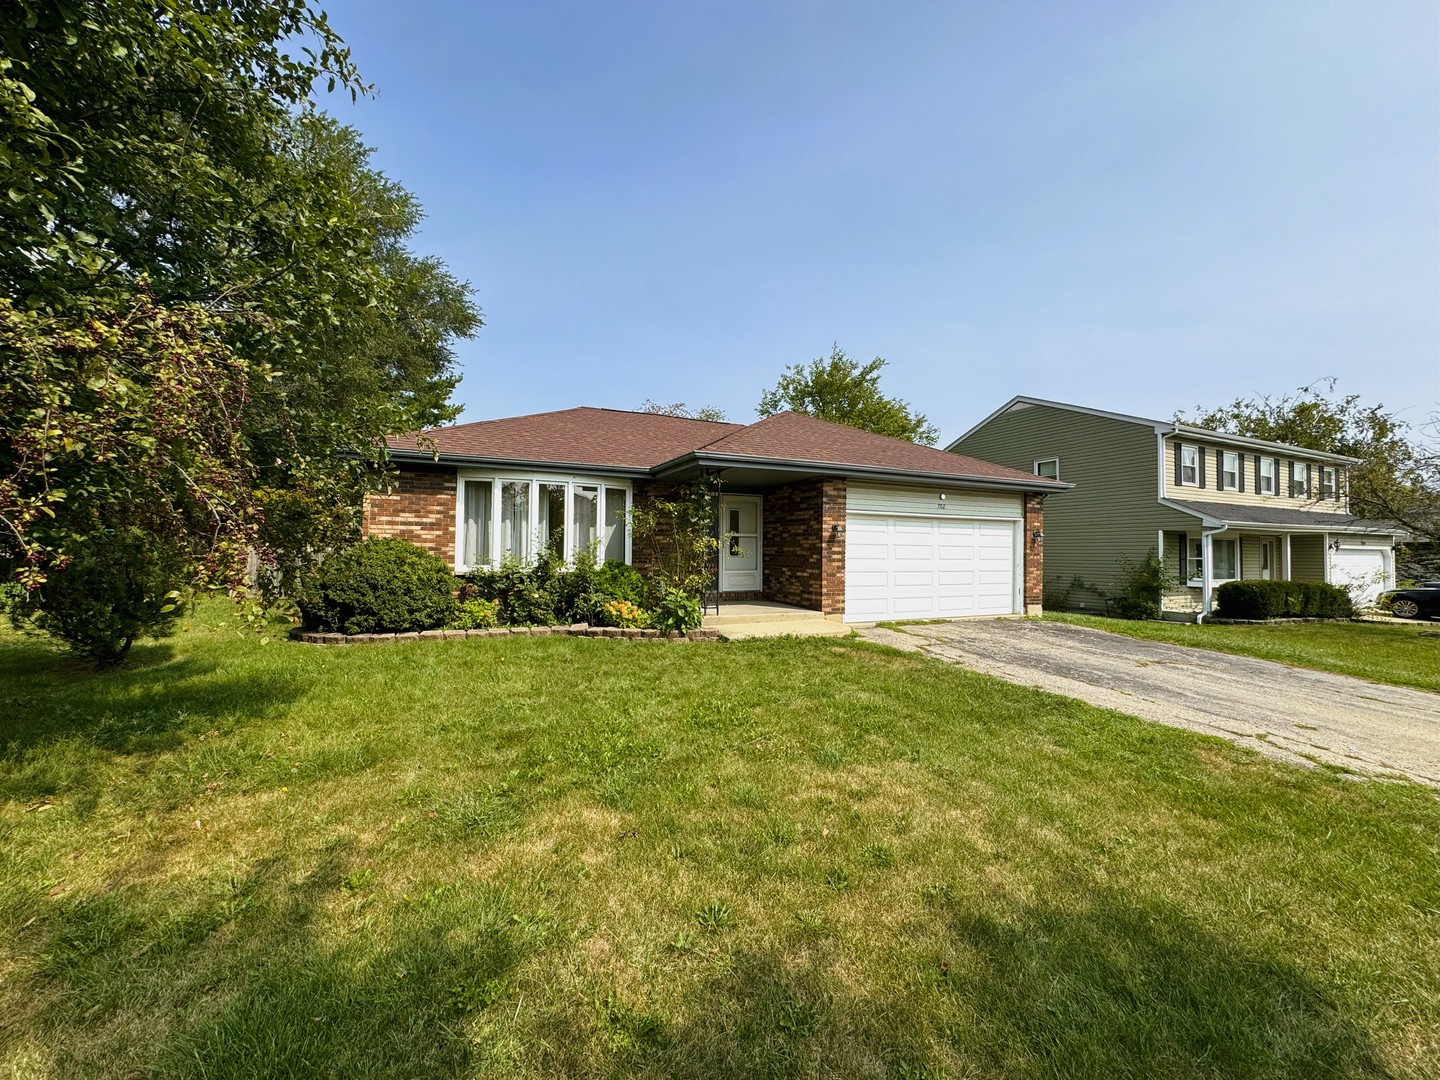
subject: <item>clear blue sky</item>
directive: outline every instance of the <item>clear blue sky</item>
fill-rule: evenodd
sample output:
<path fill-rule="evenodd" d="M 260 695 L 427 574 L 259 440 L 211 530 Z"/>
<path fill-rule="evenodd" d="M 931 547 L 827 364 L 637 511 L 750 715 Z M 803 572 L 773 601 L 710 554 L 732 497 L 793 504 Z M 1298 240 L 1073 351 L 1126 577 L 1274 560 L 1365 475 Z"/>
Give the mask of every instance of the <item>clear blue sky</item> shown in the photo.
<path fill-rule="evenodd" d="M 429 215 L 416 245 L 473 283 L 488 325 L 462 347 L 464 420 L 587 404 L 632 408 L 645 398 L 718 406 L 743 421 L 784 366 L 825 354 L 834 340 L 856 358 L 887 357 L 886 388 L 926 412 L 949 440 L 1016 392 L 1153 415 L 1256 393 L 1281 393 L 1322 376 L 1420 419 L 1440 395 L 1440 18 L 1433 0 L 852 3 L 809 0 L 576 3 L 338 0 L 328 10 L 379 96 L 327 104 L 377 147 L 376 164 L 419 196 Z"/>

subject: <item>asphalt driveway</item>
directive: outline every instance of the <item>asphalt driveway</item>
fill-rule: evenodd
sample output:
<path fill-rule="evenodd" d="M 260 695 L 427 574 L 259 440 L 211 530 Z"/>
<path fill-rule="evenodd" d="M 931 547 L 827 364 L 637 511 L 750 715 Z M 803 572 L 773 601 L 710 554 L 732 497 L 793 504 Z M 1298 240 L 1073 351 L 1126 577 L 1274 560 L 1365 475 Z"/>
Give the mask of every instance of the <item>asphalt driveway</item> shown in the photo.
<path fill-rule="evenodd" d="M 1221 736 L 1274 757 L 1298 763 L 1329 762 L 1372 775 L 1397 774 L 1440 788 L 1440 695 L 1212 651 L 1141 640 L 1089 628 L 1029 620 L 986 620 L 861 630 L 865 639 L 923 653 L 981 672 L 1157 722 Z"/>

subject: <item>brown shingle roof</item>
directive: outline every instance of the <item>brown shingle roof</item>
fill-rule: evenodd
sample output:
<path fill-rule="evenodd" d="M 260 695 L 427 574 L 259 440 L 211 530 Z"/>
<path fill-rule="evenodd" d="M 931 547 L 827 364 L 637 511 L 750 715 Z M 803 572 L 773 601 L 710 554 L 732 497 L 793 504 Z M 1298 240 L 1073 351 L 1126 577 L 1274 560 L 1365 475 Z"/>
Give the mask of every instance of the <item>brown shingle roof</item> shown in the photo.
<path fill-rule="evenodd" d="M 433 448 L 442 456 L 511 462 L 529 462 L 647 470 L 685 454 L 718 437 L 740 429 L 742 425 L 643 413 L 587 407 L 476 422 L 431 430 L 423 433 L 388 437 L 387 444 L 392 451 L 429 454 Z"/>
<path fill-rule="evenodd" d="M 1066 487 L 1014 469 L 791 412 L 778 413 L 753 424 L 746 425 L 587 407 L 470 423 L 387 438 L 391 452 L 461 461 L 527 463 L 650 472 L 679 459 L 705 458 L 810 464 L 832 470 L 983 479 L 1016 483 L 1037 489 Z"/>
<path fill-rule="evenodd" d="M 729 456 L 936 475 L 1036 482 L 1035 475 L 977 459 L 811 417 L 786 410 L 726 434 L 698 449 L 699 456 Z"/>

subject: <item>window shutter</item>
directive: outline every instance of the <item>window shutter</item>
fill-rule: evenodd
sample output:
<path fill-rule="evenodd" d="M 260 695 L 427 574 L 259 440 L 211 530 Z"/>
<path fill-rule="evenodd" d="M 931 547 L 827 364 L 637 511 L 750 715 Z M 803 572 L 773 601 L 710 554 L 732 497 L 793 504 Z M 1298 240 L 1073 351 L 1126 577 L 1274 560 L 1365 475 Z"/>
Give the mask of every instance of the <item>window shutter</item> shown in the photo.
<path fill-rule="evenodd" d="M 1223 451 L 1218 448 L 1215 451 L 1215 456 L 1217 479 L 1217 489 L 1224 489 L 1225 485 Z"/>
<path fill-rule="evenodd" d="M 1257 494 L 1261 492 L 1261 460 L 1260 455 L 1253 455 L 1254 477 L 1254 490 Z"/>
<path fill-rule="evenodd" d="M 1292 460 L 1289 471 L 1289 497 L 1294 498 L 1296 494 L 1296 463 Z"/>
<path fill-rule="evenodd" d="M 1243 494 L 1246 490 L 1245 467 L 1245 455 L 1242 453 L 1237 453 L 1237 468 L 1238 490 Z"/>
<path fill-rule="evenodd" d="M 1182 484 L 1183 455 L 1181 444 L 1175 442 L 1175 483 L 1178 489 Z"/>
<path fill-rule="evenodd" d="M 1183 585 L 1188 579 L 1188 535 L 1181 532 L 1178 536 L 1179 546 L 1179 568 L 1178 575 L 1179 583 Z"/>
<path fill-rule="evenodd" d="M 1204 488 L 1206 485 L 1206 455 L 1202 447 L 1197 449 L 1197 466 L 1199 487 Z"/>

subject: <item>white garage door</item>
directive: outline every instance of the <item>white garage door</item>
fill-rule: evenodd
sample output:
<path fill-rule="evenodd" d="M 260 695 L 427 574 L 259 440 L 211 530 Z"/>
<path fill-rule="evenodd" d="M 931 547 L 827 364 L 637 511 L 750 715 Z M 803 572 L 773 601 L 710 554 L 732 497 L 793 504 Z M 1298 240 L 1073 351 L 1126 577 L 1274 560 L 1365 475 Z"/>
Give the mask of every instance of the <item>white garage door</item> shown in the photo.
<path fill-rule="evenodd" d="M 1331 584 L 1350 588 L 1352 598 L 1358 606 L 1365 607 L 1373 604 L 1381 591 L 1388 587 L 1386 553 L 1384 549 L 1376 547 L 1345 546 L 1331 554 Z"/>
<path fill-rule="evenodd" d="M 1015 612 L 1016 523 L 1012 521 L 894 517 L 850 514 L 846 526 L 846 588 L 845 621 L 854 622 L 1006 614 Z"/>

